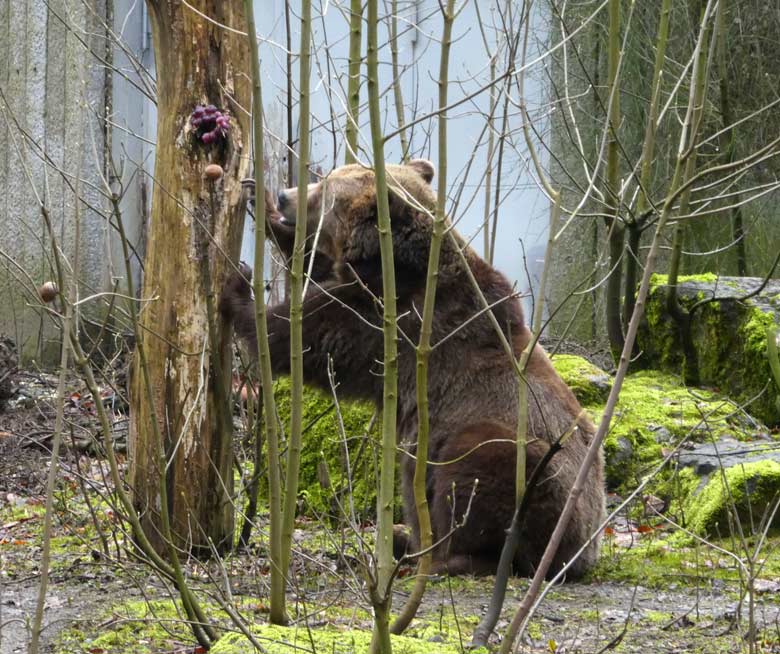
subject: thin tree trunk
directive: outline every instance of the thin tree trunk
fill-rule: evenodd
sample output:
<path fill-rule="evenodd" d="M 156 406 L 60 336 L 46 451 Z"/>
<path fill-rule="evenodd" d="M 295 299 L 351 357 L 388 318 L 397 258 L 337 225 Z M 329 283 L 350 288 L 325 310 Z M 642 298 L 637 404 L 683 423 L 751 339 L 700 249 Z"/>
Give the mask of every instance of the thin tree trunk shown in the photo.
<path fill-rule="evenodd" d="M 265 265 L 265 235 L 266 215 L 264 161 L 264 138 L 260 66 L 253 6 L 253 0 L 245 0 L 252 75 L 253 164 L 254 170 L 256 203 L 254 271 L 255 317 L 262 399 L 262 409 L 268 452 L 270 536 L 271 581 L 270 604 L 270 621 L 274 624 L 286 624 L 288 620 L 286 610 L 285 579 L 287 571 L 283 564 L 281 535 L 282 531 L 281 490 L 280 470 L 281 466 L 279 441 L 266 316 L 265 287 L 263 276 Z M 258 418 L 255 433 L 257 455 L 254 465 L 259 466 L 260 440 L 260 427 Z"/>
<path fill-rule="evenodd" d="M 407 161 L 409 157 L 409 144 L 405 127 L 404 105 L 403 100 L 398 53 L 398 35 L 397 22 L 398 4 L 397 0 L 392 0 L 391 5 L 391 11 L 389 19 L 390 25 L 390 42 L 393 83 L 393 92 L 399 136 L 401 147 L 401 161 Z"/>
<path fill-rule="evenodd" d="M 390 220 L 388 190 L 385 165 L 378 77 L 378 0 L 367 0 L 367 71 L 368 103 L 376 180 L 377 218 L 380 243 L 383 286 L 383 321 L 384 343 L 383 390 L 383 412 L 379 490 L 377 497 L 376 567 L 369 589 L 374 610 L 374 627 L 371 651 L 375 653 L 391 654 L 389 619 L 391 600 L 390 586 L 393 568 L 393 553 L 392 549 L 398 390 L 397 314 L 392 235 Z"/>
<path fill-rule="evenodd" d="M 606 302 L 607 330 L 611 348 L 616 357 L 622 349 L 624 340 L 621 312 L 623 254 L 625 237 L 625 229 L 620 217 L 618 139 L 618 130 L 620 123 L 620 95 L 617 76 L 620 60 L 620 0 L 609 0 L 608 73 L 609 102 L 608 113 L 607 170 L 607 196 L 611 215 L 608 220 L 609 260 L 610 273 L 606 284 Z"/>
<path fill-rule="evenodd" d="M 493 119 L 497 103 L 496 86 L 495 84 L 490 87 L 490 100 L 488 126 L 487 167 L 485 178 L 483 225 L 483 255 L 486 261 L 492 264 L 490 219 L 491 211 L 491 193 L 493 169 L 493 160 L 495 144 L 495 136 L 493 126 Z M 490 79 L 494 80 L 496 71 L 496 57 L 492 56 L 490 63 Z"/>
<path fill-rule="evenodd" d="M 347 100 L 347 108 L 346 141 L 345 164 L 355 163 L 357 160 L 359 125 L 360 87 L 361 54 L 362 38 L 362 0 L 351 0 L 350 9 L 350 26 Z"/>
<path fill-rule="evenodd" d="M 667 310 L 676 323 L 680 336 L 685 362 L 683 373 L 686 383 L 697 384 L 699 379 L 698 355 L 691 330 L 691 314 L 679 301 L 678 286 L 681 270 L 686 224 L 679 219 L 674 229 L 669 268 L 667 296 Z M 696 67 L 701 72 L 692 82 L 691 99 L 692 105 L 690 121 L 696 131 L 702 121 L 709 69 L 717 42 L 718 31 L 703 23 L 701 41 L 696 55 L 697 61 Z M 681 182 L 686 186 L 679 199 L 678 215 L 685 215 L 689 213 L 691 189 L 687 183 L 695 174 L 697 159 L 697 152 L 692 142 L 687 152 Z M 716 24 L 722 12 L 722 4 L 719 1 L 715 20 Z M 708 9 L 702 9 L 703 17 Z"/>
<path fill-rule="evenodd" d="M 150 393 L 146 391 L 137 351 L 131 385 L 130 482 L 145 531 L 158 553 L 168 553 L 161 531 L 160 492 L 166 490 L 176 548 L 208 555 L 212 545 L 220 552 L 232 547 L 233 517 L 231 498 L 233 484 L 231 437 L 216 407 L 226 400 L 215 392 L 218 374 L 224 388 L 228 388 L 229 366 L 217 367 L 214 362 L 229 360 L 230 333 L 218 321 L 209 327 L 198 259 L 201 255 L 199 232 L 210 223 L 214 225 L 210 292 L 221 287 L 229 262 L 221 254 L 237 257 L 243 225 L 244 203 L 240 181 L 249 171 L 245 148 L 249 121 L 238 106 L 249 106 L 250 84 L 240 72 L 250 69 L 246 39 L 205 21 L 182 2 L 148 0 L 156 60 L 158 99 L 157 143 L 152 218 L 149 230 L 142 297 L 149 300 L 140 314 L 140 330 L 147 359 Z M 194 131 L 188 118 L 197 104 L 213 104 L 231 116 L 231 128 L 226 138 L 206 146 Z M 222 24 L 244 25 L 242 4 L 202 0 L 189 4 Z M 213 214 L 204 168 L 209 163 L 218 163 L 226 172 L 215 193 Z M 166 460 L 165 490 L 160 485 L 155 431 L 162 436 Z M 214 329 L 218 352 L 209 352 L 208 329 Z"/>
<path fill-rule="evenodd" d="M 722 120 L 722 129 L 719 139 L 720 149 L 727 163 L 732 163 L 736 157 L 736 129 L 726 129 L 734 123 L 734 117 L 731 105 L 728 75 L 727 54 L 725 10 L 718 12 L 717 29 L 719 42 L 717 47 L 720 109 Z M 732 198 L 733 207 L 731 213 L 732 240 L 735 248 L 737 275 L 742 276 L 748 275 L 748 261 L 742 211 L 739 194 Z"/>
<path fill-rule="evenodd" d="M 635 304 L 637 277 L 639 266 L 639 249 L 644 222 L 650 208 L 649 195 L 652 178 L 653 163 L 661 87 L 661 74 L 664 69 L 671 10 L 671 0 L 663 0 L 660 11 L 651 95 L 651 102 L 646 123 L 641 160 L 641 171 L 639 181 L 639 195 L 634 221 L 628 225 L 628 248 L 626 266 L 623 322 L 627 325 L 633 312 Z"/>
<path fill-rule="evenodd" d="M 290 343 L 291 413 L 286 462 L 286 473 L 282 513 L 281 538 L 281 572 L 287 575 L 291 558 L 292 536 L 297 505 L 298 482 L 302 441 L 303 381 L 303 323 L 304 247 L 305 246 L 308 202 L 309 125 L 310 89 L 311 0 L 301 0 L 301 31 L 299 65 L 299 152 L 296 227 L 291 270 L 290 319 Z"/>
<path fill-rule="evenodd" d="M 447 0 L 446 8 L 442 8 L 444 26 L 442 36 L 438 91 L 438 104 L 440 112 L 438 116 L 438 182 L 437 199 L 429 254 L 420 338 L 417 349 L 416 376 L 417 391 L 418 431 L 415 453 L 416 457 L 413 486 L 420 536 L 420 550 L 425 552 L 418 561 L 415 583 L 406 604 L 391 628 L 392 633 L 399 634 L 404 631 L 416 614 L 422 600 L 431 566 L 432 554 L 430 550 L 433 537 L 426 490 L 429 434 L 428 370 L 438 274 L 440 252 L 446 226 L 447 172 L 447 117 L 449 60 L 453 24 L 455 16 L 455 0 Z"/>

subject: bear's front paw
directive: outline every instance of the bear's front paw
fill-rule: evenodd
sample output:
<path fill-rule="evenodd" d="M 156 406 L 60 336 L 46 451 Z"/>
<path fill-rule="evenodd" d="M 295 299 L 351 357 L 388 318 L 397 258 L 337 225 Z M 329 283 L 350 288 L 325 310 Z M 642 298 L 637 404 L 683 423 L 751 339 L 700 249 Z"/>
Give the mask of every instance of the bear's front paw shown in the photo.
<path fill-rule="evenodd" d="M 239 265 L 239 270 L 231 273 L 224 284 L 219 303 L 219 309 L 222 316 L 225 320 L 230 321 L 234 318 L 238 306 L 246 304 L 251 298 L 251 290 L 252 270 L 243 260 Z"/>

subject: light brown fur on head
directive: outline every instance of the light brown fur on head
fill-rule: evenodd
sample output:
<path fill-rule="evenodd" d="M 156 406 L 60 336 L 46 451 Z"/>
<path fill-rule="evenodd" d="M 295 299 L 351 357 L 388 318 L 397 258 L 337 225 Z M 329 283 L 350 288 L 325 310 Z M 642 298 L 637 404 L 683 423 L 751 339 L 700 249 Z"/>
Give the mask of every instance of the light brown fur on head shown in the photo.
<path fill-rule="evenodd" d="M 376 221 L 375 175 L 374 171 L 359 164 L 350 164 L 335 169 L 319 182 L 307 185 L 307 237 L 311 240 L 318 229 L 317 251 L 326 255 L 335 261 L 349 260 L 348 250 L 357 242 L 352 230 L 368 227 L 360 223 Z M 430 185 L 435 173 L 434 165 L 426 160 L 417 159 L 401 165 L 387 164 L 386 171 L 393 219 L 400 218 L 406 205 L 410 217 L 418 213 L 417 220 L 430 222 L 436 198 Z M 278 207 L 274 206 L 274 213 L 281 230 L 289 232 L 293 229 L 298 217 L 298 187 L 292 187 L 279 192 Z"/>

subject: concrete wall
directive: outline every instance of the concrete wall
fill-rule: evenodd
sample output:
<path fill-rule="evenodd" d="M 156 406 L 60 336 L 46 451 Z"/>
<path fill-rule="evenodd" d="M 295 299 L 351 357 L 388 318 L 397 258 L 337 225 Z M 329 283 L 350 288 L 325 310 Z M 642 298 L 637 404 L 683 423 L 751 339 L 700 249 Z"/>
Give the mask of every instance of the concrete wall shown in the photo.
<path fill-rule="evenodd" d="M 53 278 L 51 241 L 40 208 L 44 204 L 65 258 L 75 265 L 78 245 L 78 271 L 84 295 L 103 287 L 106 280 L 106 204 L 101 193 L 106 142 L 103 119 L 107 76 L 106 68 L 95 64 L 95 57 L 106 57 L 105 22 L 106 8 L 103 0 L 94 0 L 89 4 L 68 0 L 0 2 L 0 122 L 0 286 L 0 332 L 12 337 L 27 357 L 40 357 L 49 361 L 57 352 L 50 323 L 42 311 L 29 308 L 37 302 L 32 290 L 42 281 Z M 74 188 L 81 176 L 81 219 L 77 221 Z"/>

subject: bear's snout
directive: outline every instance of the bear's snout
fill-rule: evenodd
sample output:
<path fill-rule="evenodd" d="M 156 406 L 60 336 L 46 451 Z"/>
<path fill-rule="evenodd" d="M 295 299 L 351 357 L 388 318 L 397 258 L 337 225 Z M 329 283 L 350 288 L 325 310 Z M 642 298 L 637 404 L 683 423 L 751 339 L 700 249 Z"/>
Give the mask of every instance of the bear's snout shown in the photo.
<path fill-rule="evenodd" d="M 295 213 L 292 209 L 292 203 L 285 190 L 279 192 L 277 199 L 277 209 L 281 215 L 279 219 L 282 224 L 289 225 L 295 225 L 296 222 Z"/>

